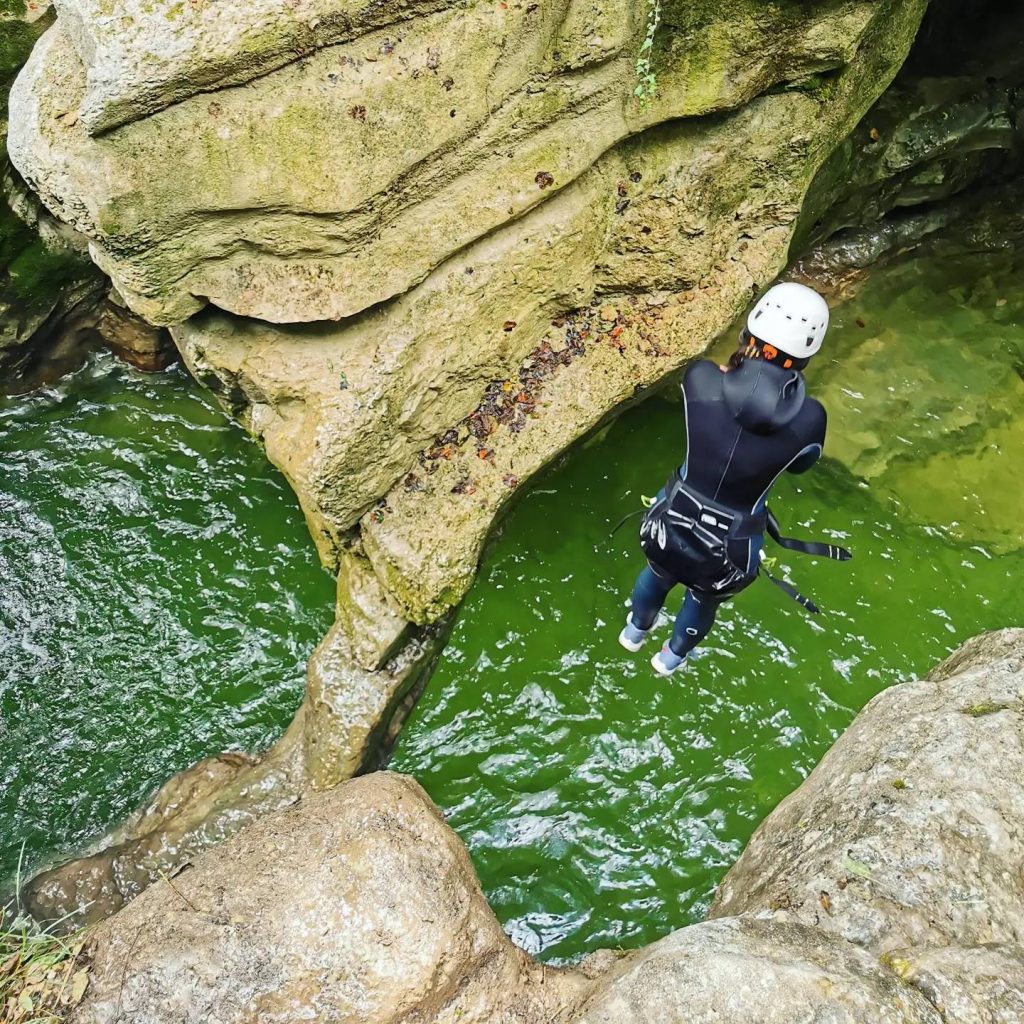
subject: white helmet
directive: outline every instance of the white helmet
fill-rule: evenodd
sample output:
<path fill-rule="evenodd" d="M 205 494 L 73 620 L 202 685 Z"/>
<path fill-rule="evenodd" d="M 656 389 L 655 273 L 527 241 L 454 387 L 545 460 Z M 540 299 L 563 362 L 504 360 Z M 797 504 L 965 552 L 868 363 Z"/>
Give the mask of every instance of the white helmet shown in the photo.
<path fill-rule="evenodd" d="M 762 296 L 750 313 L 747 322 L 747 330 L 758 340 L 771 344 L 786 354 L 799 359 L 808 358 L 820 351 L 829 322 L 829 308 L 824 298 L 811 288 L 798 283 L 790 282 L 775 285 Z"/>

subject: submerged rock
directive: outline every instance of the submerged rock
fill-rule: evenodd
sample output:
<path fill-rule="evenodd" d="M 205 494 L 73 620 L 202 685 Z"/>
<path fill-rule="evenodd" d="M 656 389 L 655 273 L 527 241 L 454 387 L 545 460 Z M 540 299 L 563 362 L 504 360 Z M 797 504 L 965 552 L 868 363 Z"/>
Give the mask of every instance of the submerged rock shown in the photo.
<path fill-rule="evenodd" d="M 1024 630 L 1009 630 L 972 640 L 925 680 L 893 687 L 871 702 L 805 783 L 766 820 L 723 885 L 709 921 L 683 929 L 633 953 L 599 951 L 574 969 L 552 970 L 535 963 L 506 938 L 480 892 L 466 850 L 414 781 L 394 774 L 367 775 L 258 821 L 216 850 L 201 854 L 176 876 L 164 878 L 92 933 L 92 979 L 74 1024 L 111 1024 L 128 1017 L 156 1024 L 217 1020 L 223 1024 L 326 1019 L 342 1022 L 514 1022 L 780 1024 L 801 1020 L 896 1024 L 1017 1024 L 1024 1006 L 1024 903 L 1019 874 L 1024 817 Z"/>
<path fill-rule="evenodd" d="M 908 259 L 865 281 L 856 297 L 835 313 L 848 344 L 812 371 L 815 392 L 830 411 L 828 453 L 871 489 L 891 515 L 919 522 L 975 551 L 965 557 L 1020 550 L 1024 545 L 1024 526 L 1020 514 L 1020 489 L 1001 484 L 1006 472 L 1004 453 L 1019 451 L 1024 443 L 1024 423 L 1019 414 L 1024 398 L 1017 327 L 1024 310 L 1015 286 L 1020 274 L 1012 250 L 972 256 L 968 260 L 943 258 L 941 250 L 927 259 Z M 1019 189 L 1006 198 L 1021 200 Z M 937 247 L 941 236 L 927 244 Z"/>

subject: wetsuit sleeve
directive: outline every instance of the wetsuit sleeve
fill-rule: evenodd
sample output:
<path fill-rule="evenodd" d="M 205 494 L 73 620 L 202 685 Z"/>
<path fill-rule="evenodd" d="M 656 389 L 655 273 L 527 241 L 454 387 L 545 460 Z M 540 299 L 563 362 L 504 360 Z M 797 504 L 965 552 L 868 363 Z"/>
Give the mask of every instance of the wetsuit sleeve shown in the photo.
<path fill-rule="evenodd" d="M 819 460 L 823 452 L 827 427 L 827 417 L 823 406 L 811 398 L 814 406 L 814 421 L 805 435 L 807 442 L 805 446 L 794 459 L 787 468 L 790 473 L 799 474 L 806 472 Z"/>
<path fill-rule="evenodd" d="M 721 372 L 715 364 L 708 360 L 698 360 L 690 365 L 684 373 L 681 387 L 683 392 L 687 397 L 692 398 L 707 391 L 709 382 L 714 382 L 720 377 Z"/>
<path fill-rule="evenodd" d="M 788 471 L 795 474 L 800 474 L 805 472 L 809 469 L 817 462 L 820 457 L 822 449 L 818 446 L 810 446 L 803 450 L 801 454 L 789 465 Z"/>

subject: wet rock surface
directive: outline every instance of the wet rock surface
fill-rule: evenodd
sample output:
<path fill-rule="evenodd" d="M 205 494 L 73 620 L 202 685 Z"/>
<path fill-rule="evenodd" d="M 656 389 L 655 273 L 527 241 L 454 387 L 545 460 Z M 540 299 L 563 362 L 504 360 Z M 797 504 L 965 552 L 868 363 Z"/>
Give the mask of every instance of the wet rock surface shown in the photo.
<path fill-rule="evenodd" d="M 53 21 L 49 2 L 14 0 L 0 9 L 0 132 L 0 386 L 21 388 L 24 377 L 48 376 L 47 362 L 59 367 L 73 362 L 94 322 L 95 309 L 105 290 L 104 276 L 89 262 L 86 239 L 52 217 L 31 193 L 10 166 L 6 153 L 8 93 L 16 74 L 29 55 L 35 42 Z"/>
<path fill-rule="evenodd" d="M 971 32 L 961 31 L 962 8 L 948 1 L 931 4 L 907 63 L 886 92 L 826 162 L 810 188 L 796 236 L 797 248 L 814 247 L 802 259 L 803 268 L 817 279 L 841 278 L 914 246 L 949 225 L 984 217 L 1002 185 L 1019 181 L 1023 154 L 1021 93 L 1024 77 L 1024 57 L 1018 44 L 1024 29 L 1024 12 L 985 0 L 973 6 Z"/>
<path fill-rule="evenodd" d="M 847 1022 L 1005 1024 L 1019 1020 L 1024 1001 L 1017 835 L 1022 830 L 1021 695 L 1024 684 L 1024 630 L 1008 630 L 974 639 L 925 680 L 895 686 L 871 703 L 799 790 L 768 818 L 724 883 L 709 921 L 678 931 L 635 953 L 601 951 L 573 969 L 551 970 L 535 963 L 508 941 L 483 899 L 464 848 L 413 780 L 387 773 L 365 776 L 258 821 L 219 848 L 199 855 L 186 869 L 157 883 L 92 934 L 92 979 L 76 1023 L 296 1020 L 326 1015 L 340 1021 L 666 1022 L 779 1024 L 796 1020 Z"/>

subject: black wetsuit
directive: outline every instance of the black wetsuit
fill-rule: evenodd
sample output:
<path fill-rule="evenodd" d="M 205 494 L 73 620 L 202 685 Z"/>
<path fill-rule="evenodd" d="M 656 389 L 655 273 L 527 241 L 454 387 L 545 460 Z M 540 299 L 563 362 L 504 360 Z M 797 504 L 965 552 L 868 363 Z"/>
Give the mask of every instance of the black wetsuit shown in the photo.
<path fill-rule="evenodd" d="M 679 473 L 687 488 L 711 502 L 745 514 L 762 513 L 773 483 L 785 471 L 800 473 L 811 467 L 822 454 L 826 431 L 826 412 L 820 403 L 807 395 L 801 372 L 761 359 L 746 359 L 738 368 L 724 372 L 706 359 L 689 366 L 683 381 L 687 458 Z M 674 653 L 681 656 L 697 645 L 710 630 L 720 598 L 689 590 L 669 645 Z M 650 629 L 672 586 L 689 581 L 675 578 L 652 559 L 650 567 L 642 573 L 633 592 L 632 621 L 638 629 Z M 729 554 L 733 564 L 746 568 L 746 584 L 755 580 L 764 534 L 730 542 Z M 730 596 L 743 586 L 730 588 Z"/>

